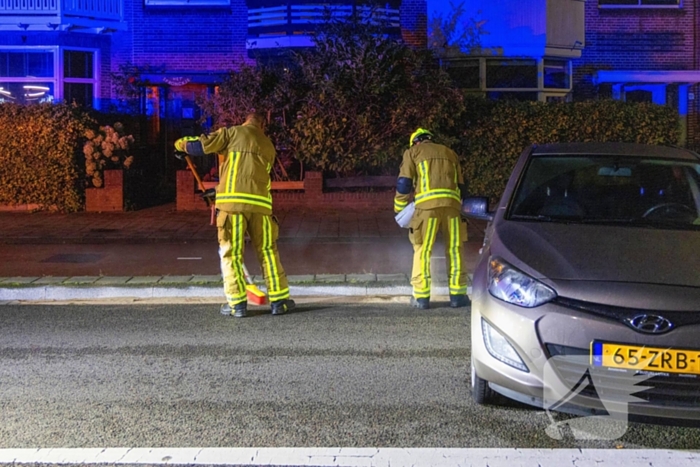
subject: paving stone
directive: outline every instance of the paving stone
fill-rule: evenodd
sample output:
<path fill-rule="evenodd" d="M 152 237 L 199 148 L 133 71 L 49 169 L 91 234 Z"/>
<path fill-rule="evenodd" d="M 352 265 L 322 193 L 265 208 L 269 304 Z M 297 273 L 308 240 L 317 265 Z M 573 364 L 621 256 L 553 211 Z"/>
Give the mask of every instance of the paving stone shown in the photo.
<path fill-rule="evenodd" d="M 373 282 L 377 281 L 377 274 L 367 273 L 365 274 L 350 274 L 346 275 L 346 281 L 351 283 L 362 282 Z"/>
<path fill-rule="evenodd" d="M 7 285 L 20 285 L 31 284 L 38 280 L 38 277 L 11 277 L 0 280 L 0 284 Z"/>
<path fill-rule="evenodd" d="M 287 276 L 288 282 L 291 283 L 309 283 L 314 282 L 315 279 L 315 275 L 311 274 L 307 275 L 293 275 Z"/>
<path fill-rule="evenodd" d="M 343 274 L 316 274 L 315 277 L 316 282 L 345 282 L 345 275 Z"/>
<path fill-rule="evenodd" d="M 95 285 L 103 285 L 108 286 L 121 285 L 125 285 L 131 278 L 131 276 L 105 276 L 98 279 L 95 283 Z"/>
<path fill-rule="evenodd" d="M 59 284 L 64 282 L 64 281 L 69 278 L 65 276 L 46 276 L 39 279 L 32 283 L 34 286 L 34 284 L 38 285 L 40 284 L 44 285 L 49 284 Z"/>
<path fill-rule="evenodd" d="M 161 276 L 135 276 L 127 281 L 127 285 L 153 285 L 157 283 L 161 278 Z"/>
<path fill-rule="evenodd" d="M 186 284 L 190 282 L 193 276 L 188 275 L 186 276 L 164 276 L 157 282 L 160 284 Z"/>
<path fill-rule="evenodd" d="M 408 277 L 404 274 L 377 274 L 377 282 L 408 282 Z"/>
<path fill-rule="evenodd" d="M 204 283 L 222 283 L 223 281 L 221 275 L 196 275 L 192 277 L 190 282 L 199 284 Z"/>
<path fill-rule="evenodd" d="M 96 282 L 99 278 L 99 276 L 72 276 L 65 280 L 62 284 L 69 285 L 79 285 L 92 284 Z"/>

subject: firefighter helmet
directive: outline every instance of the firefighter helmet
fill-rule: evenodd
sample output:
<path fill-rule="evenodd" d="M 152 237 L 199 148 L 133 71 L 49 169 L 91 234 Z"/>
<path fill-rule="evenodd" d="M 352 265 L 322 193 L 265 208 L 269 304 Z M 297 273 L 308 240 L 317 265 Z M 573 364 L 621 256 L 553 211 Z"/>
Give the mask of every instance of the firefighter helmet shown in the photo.
<path fill-rule="evenodd" d="M 411 134 L 410 138 L 409 147 L 416 143 L 421 142 L 425 140 L 432 140 L 433 135 L 428 129 L 418 128 L 415 132 Z"/>

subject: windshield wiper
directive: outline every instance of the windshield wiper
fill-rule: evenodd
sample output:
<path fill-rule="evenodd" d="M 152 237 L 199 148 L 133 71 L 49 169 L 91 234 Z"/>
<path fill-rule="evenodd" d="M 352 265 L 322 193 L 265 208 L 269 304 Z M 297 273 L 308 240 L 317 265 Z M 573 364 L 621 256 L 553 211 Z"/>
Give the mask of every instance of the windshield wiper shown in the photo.
<path fill-rule="evenodd" d="M 584 224 L 607 225 L 627 225 L 639 228 L 658 229 L 691 230 L 700 229 L 700 225 L 689 224 L 689 222 L 670 219 L 660 219 L 630 218 L 615 218 L 611 219 L 583 219 L 579 222 Z"/>
<path fill-rule="evenodd" d="M 512 220 L 527 220 L 546 221 L 550 222 L 554 220 L 552 217 L 543 215 L 530 215 L 514 214 L 510 216 L 511 221 Z"/>
<path fill-rule="evenodd" d="M 627 224 L 625 223 L 634 224 L 639 223 L 640 219 L 632 218 L 613 218 L 609 219 L 603 218 L 586 218 L 580 220 L 581 223 L 596 224 L 604 224 L 608 223 L 613 224 Z"/>

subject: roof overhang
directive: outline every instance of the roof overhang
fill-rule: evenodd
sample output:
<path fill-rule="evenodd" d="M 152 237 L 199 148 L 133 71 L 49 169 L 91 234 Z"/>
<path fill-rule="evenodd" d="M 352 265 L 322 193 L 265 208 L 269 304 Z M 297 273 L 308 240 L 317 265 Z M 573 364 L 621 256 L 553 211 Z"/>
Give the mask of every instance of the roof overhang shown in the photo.
<path fill-rule="evenodd" d="M 153 85 L 159 85 L 182 86 L 188 84 L 207 84 L 212 85 L 219 84 L 224 81 L 228 75 L 226 72 L 214 73 L 195 73 L 186 71 L 184 72 L 155 73 L 145 73 L 139 77 L 146 83 Z"/>
<path fill-rule="evenodd" d="M 687 84 L 700 83 L 700 71 L 694 70 L 674 70 L 664 71 L 658 70 L 651 71 L 635 70 L 601 70 L 593 74 L 593 83 L 597 85 L 607 83 L 613 84 L 628 83 L 659 83 L 668 84 L 672 83 Z"/>

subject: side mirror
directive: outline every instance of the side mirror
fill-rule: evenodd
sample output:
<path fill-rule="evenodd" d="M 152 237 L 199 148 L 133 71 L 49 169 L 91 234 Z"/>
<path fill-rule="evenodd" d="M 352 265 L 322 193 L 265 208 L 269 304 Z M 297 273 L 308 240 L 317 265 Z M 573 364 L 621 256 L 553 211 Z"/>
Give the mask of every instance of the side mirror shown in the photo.
<path fill-rule="evenodd" d="M 487 197 L 468 197 L 462 200 L 462 210 L 461 212 L 463 216 L 482 220 L 491 221 L 493 220 L 493 213 L 488 212 L 488 207 L 489 201 Z"/>

